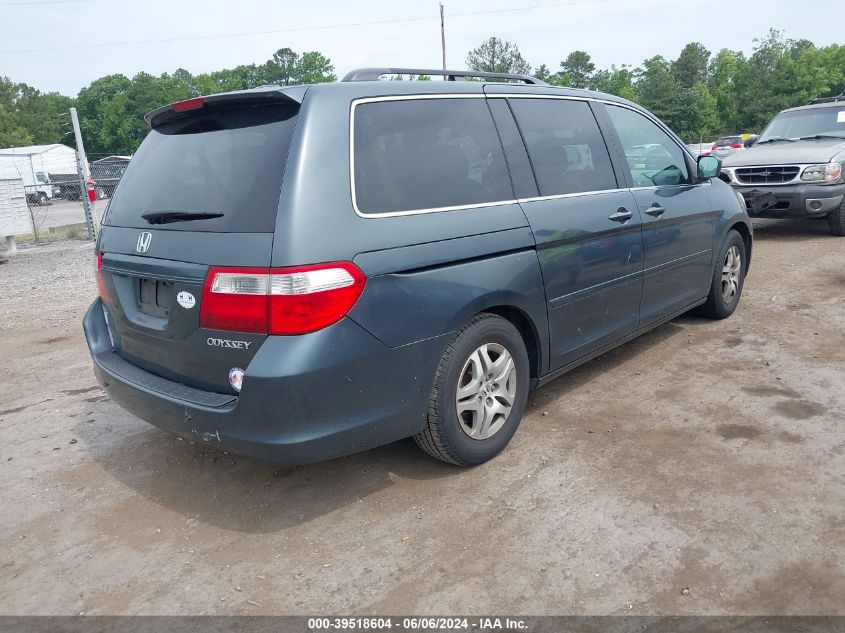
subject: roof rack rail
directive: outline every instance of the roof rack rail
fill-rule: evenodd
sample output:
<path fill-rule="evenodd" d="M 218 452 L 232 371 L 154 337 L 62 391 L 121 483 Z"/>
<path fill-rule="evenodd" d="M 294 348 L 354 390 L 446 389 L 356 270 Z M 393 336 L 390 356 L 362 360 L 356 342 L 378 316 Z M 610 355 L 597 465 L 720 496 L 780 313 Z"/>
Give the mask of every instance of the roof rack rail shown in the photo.
<path fill-rule="evenodd" d="M 845 101 L 845 93 L 834 96 L 814 99 L 808 101 L 808 105 L 824 103 L 828 103 L 841 101 Z"/>
<path fill-rule="evenodd" d="M 532 76 L 515 74 L 460 70 L 425 69 L 417 68 L 362 68 L 353 70 L 346 74 L 341 81 L 345 82 L 362 81 L 374 81 L 385 75 L 428 75 L 443 76 L 446 81 L 462 80 L 467 77 L 473 77 L 493 79 L 506 79 L 534 85 L 548 85 L 544 82 Z"/>

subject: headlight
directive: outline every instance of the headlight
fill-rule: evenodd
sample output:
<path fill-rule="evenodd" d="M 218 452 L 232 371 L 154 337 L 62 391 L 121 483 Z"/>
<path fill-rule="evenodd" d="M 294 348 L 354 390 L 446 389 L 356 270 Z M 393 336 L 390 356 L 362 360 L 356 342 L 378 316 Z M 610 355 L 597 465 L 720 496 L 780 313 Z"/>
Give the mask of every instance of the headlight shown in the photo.
<path fill-rule="evenodd" d="M 812 165 L 805 168 L 801 175 L 801 181 L 820 182 L 824 181 L 829 182 L 837 180 L 841 174 L 841 165 L 837 163 L 826 163 L 824 164 Z"/>
<path fill-rule="evenodd" d="M 731 168 L 726 168 L 722 167 L 720 175 L 722 175 L 726 178 L 728 182 L 733 182 L 734 180 L 733 173 L 733 169 Z"/>

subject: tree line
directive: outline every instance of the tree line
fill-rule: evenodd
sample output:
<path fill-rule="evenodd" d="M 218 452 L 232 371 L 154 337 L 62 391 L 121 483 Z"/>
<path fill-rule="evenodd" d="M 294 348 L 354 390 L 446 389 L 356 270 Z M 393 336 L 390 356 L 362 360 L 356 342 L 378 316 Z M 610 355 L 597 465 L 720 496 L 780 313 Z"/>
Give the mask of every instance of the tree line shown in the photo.
<path fill-rule="evenodd" d="M 335 81 L 334 67 L 327 57 L 316 51 L 297 53 L 289 48 L 281 48 L 264 64 L 251 64 L 195 75 L 184 69 L 155 76 L 142 71 L 130 79 L 122 74 L 107 75 L 82 88 L 74 99 L 57 93 L 43 93 L 26 84 L 14 83 L 7 77 L 0 77 L 0 148 L 34 144 L 62 143 L 75 146 L 67 110 L 72 106 L 77 107 L 86 153 L 91 154 L 133 154 L 149 129 L 143 119 L 144 114 L 162 105 L 196 96 L 252 88 L 269 84 L 289 85 Z"/>
<path fill-rule="evenodd" d="M 638 66 L 621 65 L 598 69 L 587 51 L 572 51 L 553 69 L 545 64 L 532 68 L 514 43 L 491 37 L 467 54 L 466 63 L 470 70 L 534 75 L 550 84 L 592 89 L 628 98 L 652 111 L 687 141 L 709 140 L 726 133 L 759 132 L 777 111 L 808 102 L 812 98 L 845 93 L 845 45 L 819 47 L 805 39 L 787 39 L 781 31 L 771 29 L 765 37 L 755 40 L 751 55 L 723 48 L 714 54 L 697 41 L 687 44 L 674 61 L 659 55 L 645 60 Z M 183 69 L 157 76 L 142 72 L 130 78 L 121 74 L 107 75 L 82 88 L 75 98 L 44 91 L 0 76 L 0 147 L 55 143 L 74 145 L 67 112 L 72 105 L 78 109 L 87 151 L 92 154 L 133 154 L 148 130 L 142 115 L 160 105 L 200 95 L 274 84 L 318 83 L 337 80 L 331 60 L 318 51 L 298 53 L 282 47 L 266 62 L 194 75 Z"/>
<path fill-rule="evenodd" d="M 714 54 L 697 41 L 687 44 L 676 59 L 670 60 L 660 55 L 644 60 L 640 66 L 614 65 L 606 69 L 597 69 L 586 51 L 572 51 L 554 70 L 543 64 L 533 70 L 533 75 L 550 84 L 590 89 L 617 95 L 638 103 L 658 116 L 687 142 L 710 141 L 723 134 L 759 132 L 778 111 L 803 104 L 814 98 L 845 93 L 845 45 L 818 47 L 806 39 L 795 40 L 785 38 L 782 32 L 772 28 L 765 37 L 755 40 L 751 56 L 724 48 Z M 468 54 L 467 63 L 473 70 L 522 74 L 532 73 L 532 67 L 524 58 L 515 44 L 491 37 Z"/>

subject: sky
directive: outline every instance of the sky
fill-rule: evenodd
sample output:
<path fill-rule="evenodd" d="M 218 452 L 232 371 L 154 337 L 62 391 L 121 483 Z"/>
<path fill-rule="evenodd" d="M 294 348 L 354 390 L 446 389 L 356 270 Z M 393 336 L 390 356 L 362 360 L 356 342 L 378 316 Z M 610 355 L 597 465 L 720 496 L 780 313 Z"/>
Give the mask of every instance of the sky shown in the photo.
<path fill-rule="evenodd" d="M 251 63 L 264 63 L 278 48 L 289 47 L 296 51 L 317 50 L 330 57 L 340 78 L 352 68 L 370 66 L 441 67 L 439 12 L 437 0 L 358 0 L 354 2 L 338 0 L 132 0 L 0 0 L 0 74 L 43 90 L 72 95 L 98 77 L 119 72 L 130 77 L 142 70 L 156 75 L 182 67 L 195 74 Z M 696 40 L 713 52 L 725 47 L 751 53 L 754 38 L 764 36 L 770 27 L 782 29 L 788 38 L 807 38 L 818 45 L 845 44 L 845 9 L 828 0 L 758 0 L 694 2 L 677 0 L 444 0 L 447 68 L 464 69 L 467 52 L 492 35 L 514 42 L 534 68 L 545 62 L 553 71 L 572 50 L 586 50 L 599 68 L 623 64 L 637 65 L 655 54 L 674 59 L 686 43 Z"/>

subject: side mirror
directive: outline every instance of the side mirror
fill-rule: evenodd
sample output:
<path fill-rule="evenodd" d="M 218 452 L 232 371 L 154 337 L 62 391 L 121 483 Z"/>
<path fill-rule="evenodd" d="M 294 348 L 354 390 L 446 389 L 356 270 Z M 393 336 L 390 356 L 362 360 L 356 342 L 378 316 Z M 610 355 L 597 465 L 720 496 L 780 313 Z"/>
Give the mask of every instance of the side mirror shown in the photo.
<path fill-rule="evenodd" d="M 744 141 L 744 147 L 747 148 L 751 147 L 758 139 L 760 135 L 750 135 L 749 138 Z"/>
<path fill-rule="evenodd" d="M 697 160 L 697 175 L 699 180 L 706 180 L 718 176 L 721 170 L 721 159 L 708 155 L 706 156 L 699 156 Z"/>

